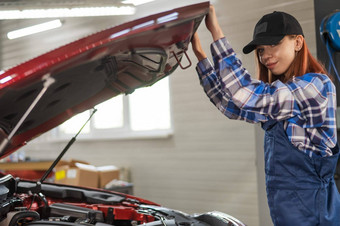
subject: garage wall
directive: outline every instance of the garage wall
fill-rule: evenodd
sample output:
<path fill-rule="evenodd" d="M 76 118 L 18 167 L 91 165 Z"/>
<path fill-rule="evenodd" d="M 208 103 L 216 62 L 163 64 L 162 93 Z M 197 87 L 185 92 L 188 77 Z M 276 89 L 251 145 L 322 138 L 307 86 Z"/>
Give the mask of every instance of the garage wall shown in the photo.
<path fill-rule="evenodd" d="M 262 132 L 259 126 L 230 120 L 226 118 L 211 104 L 199 85 L 194 66 L 186 70 L 179 69 L 170 77 L 171 93 L 171 101 L 174 132 L 172 137 L 160 139 L 120 140 L 108 141 L 79 141 L 75 143 L 66 155 L 64 159 L 73 158 L 87 161 L 95 165 L 102 165 L 113 164 L 119 167 L 127 167 L 130 171 L 131 179 L 134 185 L 134 194 L 172 208 L 181 210 L 188 213 L 196 213 L 217 210 L 228 213 L 250 225 L 271 225 L 265 198 L 264 188 L 262 142 Z M 316 56 L 313 1 L 307 0 L 283 1 L 277 0 L 249 0 L 237 1 L 213 0 L 222 27 L 237 53 L 241 52 L 242 47 L 251 39 L 254 25 L 263 14 L 278 10 L 286 11 L 296 16 L 303 26 L 307 42 L 313 52 Z M 54 33 L 45 33 L 29 38 L 10 41 L 4 37 L 5 32 L 1 33 L 2 66 L 6 67 L 30 58 L 58 45 L 66 43 L 73 39 L 120 22 L 129 18 L 108 17 L 106 18 L 96 18 L 66 19 L 62 32 Z M 32 142 L 24 148 L 26 155 L 36 158 L 54 158 L 64 147 L 66 143 L 54 143 L 43 145 Z M 1 21 L 1 27 L 3 31 L 35 22 L 30 20 L 20 21 Z M 198 30 L 207 53 L 211 39 L 203 24 Z M 239 56 L 253 75 L 254 59 L 252 54 L 246 56 L 239 54 Z M 189 55 L 193 62 L 197 62 L 190 50 Z"/>

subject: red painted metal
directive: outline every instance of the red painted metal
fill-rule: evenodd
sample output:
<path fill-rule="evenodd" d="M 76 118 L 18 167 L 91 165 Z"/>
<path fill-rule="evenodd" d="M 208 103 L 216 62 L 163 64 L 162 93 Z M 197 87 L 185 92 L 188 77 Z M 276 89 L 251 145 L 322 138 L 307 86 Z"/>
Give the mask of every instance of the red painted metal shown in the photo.
<path fill-rule="evenodd" d="M 74 115 L 91 108 L 99 103 L 119 94 L 128 92 L 132 89 L 151 84 L 168 75 L 175 70 L 182 56 L 189 44 L 192 36 L 203 17 L 208 12 L 209 2 L 200 3 L 179 8 L 153 15 L 104 30 L 61 47 L 7 70 L 0 75 L 0 81 L 5 81 L 7 77 L 9 80 L 0 84 L 0 109 L 10 107 L 1 105 L 1 99 L 9 90 L 21 90 L 34 84 L 41 81 L 44 75 L 48 74 L 58 80 L 59 73 L 102 58 L 106 56 L 113 56 L 131 50 L 144 48 L 145 49 L 163 49 L 166 54 L 166 64 L 164 68 L 154 79 L 146 82 L 136 81 L 130 81 L 128 89 L 117 84 L 112 85 L 114 89 L 105 87 L 89 98 L 64 109 L 60 114 L 52 116 L 43 122 L 38 123 L 35 127 L 15 134 L 8 147 L 1 157 L 8 155 L 22 146 L 28 141 L 41 134 L 59 125 Z M 171 21 L 158 20 L 170 15 Z M 84 92 L 84 90 L 74 90 L 75 93 Z M 174 59 L 173 54 L 179 59 Z"/>

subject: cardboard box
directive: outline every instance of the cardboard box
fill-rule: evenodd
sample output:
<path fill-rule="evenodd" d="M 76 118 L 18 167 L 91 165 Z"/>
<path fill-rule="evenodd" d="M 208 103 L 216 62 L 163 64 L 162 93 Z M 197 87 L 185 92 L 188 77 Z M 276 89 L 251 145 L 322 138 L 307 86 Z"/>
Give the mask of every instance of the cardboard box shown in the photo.
<path fill-rule="evenodd" d="M 106 184 L 107 184 L 113 180 L 119 180 L 120 176 L 120 172 L 118 168 L 114 166 L 103 166 L 99 167 L 96 167 L 98 172 L 99 178 L 98 183 L 98 187 L 100 188 L 104 188 Z"/>
<path fill-rule="evenodd" d="M 58 164 L 55 171 L 55 183 L 58 183 L 79 186 L 100 188 L 104 188 L 106 184 L 107 184 L 113 180 L 119 180 L 120 176 L 120 172 L 118 168 L 113 165 L 96 167 L 85 162 L 74 160 L 66 161 L 62 164 Z"/>
<path fill-rule="evenodd" d="M 94 166 L 86 164 L 73 160 L 66 164 L 57 166 L 56 168 L 55 175 L 55 183 L 58 183 L 72 185 L 88 187 L 95 187 L 95 189 L 98 185 L 98 179 L 99 177 L 96 169 Z"/>

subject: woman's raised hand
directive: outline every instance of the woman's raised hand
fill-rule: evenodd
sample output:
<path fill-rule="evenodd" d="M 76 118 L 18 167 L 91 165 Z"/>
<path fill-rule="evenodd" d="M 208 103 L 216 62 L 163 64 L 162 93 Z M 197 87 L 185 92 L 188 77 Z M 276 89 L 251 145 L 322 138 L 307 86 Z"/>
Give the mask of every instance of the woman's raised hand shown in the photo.
<path fill-rule="evenodd" d="M 222 30 L 218 22 L 216 14 L 215 9 L 212 4 L 211 6 L 210 4 L 209 11 L 209 12 L 205 19 L 206 26 L 207 28 L 211 33 L 214 41 L 215 41 L 224 37 L 223 31 Z"/>
<path fill-rule="evenodd" d="M 193 37 L 191 42 L 192 44 L 192 48 L 194 53 L 199 61 L 203 60 L 203 59 L 207 58 L 207 56 L 202 48 L 200 40 L 198 35 L 197 32 L 196 32 Z"/>

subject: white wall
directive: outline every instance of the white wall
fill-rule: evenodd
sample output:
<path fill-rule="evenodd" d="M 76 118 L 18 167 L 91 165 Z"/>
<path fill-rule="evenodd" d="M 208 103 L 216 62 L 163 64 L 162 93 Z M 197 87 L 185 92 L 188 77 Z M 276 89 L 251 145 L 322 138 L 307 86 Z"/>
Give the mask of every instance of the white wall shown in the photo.
<path fill-rule="evenodd" d="M 95 165 L 103 165 L 112 164 L 122 167 L 130 168 L 135 195 L 187 213 L 196 213 L 217 210 L 228 213 L 250 225 L 271 225 L 265 200 L 263 174 L 262 132 L 257 126 L 230 120 L 224 117 L 208 100 L 199 84 L 194 66 L 186 70 L 179 69 L 170 76 L 172 114 L 174 126 L 174 134 L 171 138 L 160 139 L 100 141 L 86 142 L 81 141 L 74 144 L 64 158 L 74 158 L 87 161 Z M 242 47 L 251 39 L 254 25 L 263 14 L 278 10 L 286 11 L 296 16 L 303 26 L 308 45 L 315 55 L 315 39 L 313 1 L 309 0 L 282 1 L 278 0 L 244 0 L 240 1 L 222 0 L 214 0 L 218 17 L 226 35 L 250 72 L 254 73 L 254 58 L 252 54 L 246 56 L 241 53 Z M 37 38 L 28 39 L 24 42 L 10 42 L 5 39 L 3 31 L 1 35 L 2 39 L 3 65 L 6 66 L 18 58 L 20 62 L 28 55 L 39 52 L 42 45 L 50 47 L 55 43 L 66 41 L 76 30 L 80 34 L 92 33 L 98 27 L 105 27 L 109 24 L 117 23 L 118 18 L 103 18 L 101 19 L 77 19 L 67 20 L 65 24 L 66 30 L 54 36 L 43 34 Z M 25 147 L 26 154 L 34 158 L 54 158 L 63 148 L 66 143 L 54 143 L 44 146 L 32 143 Z M 204 23 L 198 30 L 205 48 L 209 53 L 210 36 L 205 30 Z M 17 22 L 28 23 L 32 21 L 20 21 L 14 22 L 2 21 L 1 26 L 2 30 L 17 26 Z M 197 62 L 190 50 L 189 55 L 193 62 Z"/>

